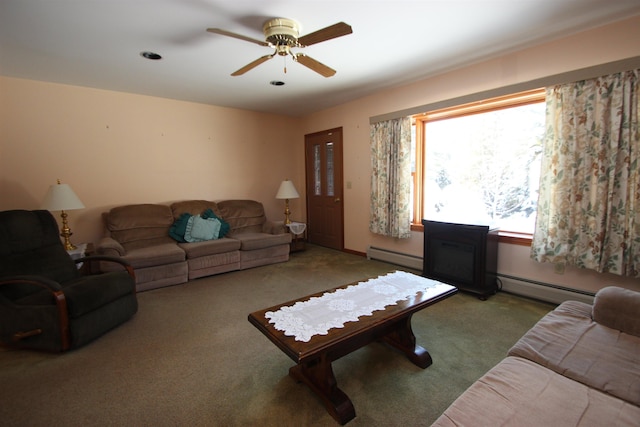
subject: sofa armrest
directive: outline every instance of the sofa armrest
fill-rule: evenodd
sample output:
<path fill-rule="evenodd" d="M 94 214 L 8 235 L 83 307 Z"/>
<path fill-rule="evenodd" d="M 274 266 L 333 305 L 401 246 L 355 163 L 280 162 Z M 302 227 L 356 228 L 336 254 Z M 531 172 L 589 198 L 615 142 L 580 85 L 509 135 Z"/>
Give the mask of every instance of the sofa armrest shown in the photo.
<path fill-rule="evenodd" d="M 592 311 L 592 317 L 594 321 L 607 327 L 635 336 L 640 336 L 640 292 L 638 292 L 618 287 L 605 287 L 596 293 Z"/>
<path fill-rule="evenodd" d="M 284 225 L 283 221 L 276 221 L 266 220 L 264 224 L 263 225 L 263 231 L 264 233 L 273 234 L 283 234 L 288 232 L 287 228 Z"/>
<path fill-rule="evenodd" d="M 96 253 L 100 255 L 117 257 L 124 256 L 126 252 L 123 246 L 118 242 L 114 239 L 110 237 L 105 237 L 101 239 L 96 248 Z"/>

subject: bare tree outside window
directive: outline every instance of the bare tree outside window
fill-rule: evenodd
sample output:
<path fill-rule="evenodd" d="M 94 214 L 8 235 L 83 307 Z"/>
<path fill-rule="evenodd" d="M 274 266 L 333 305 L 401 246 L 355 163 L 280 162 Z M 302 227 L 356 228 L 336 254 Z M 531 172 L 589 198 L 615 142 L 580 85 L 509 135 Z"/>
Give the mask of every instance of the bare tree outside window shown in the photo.
<path fill-rule="evenodd" d="M 545 102 L 529 104 L 438 120 L 425 122 L 424 133 L 424 155 L 425 159 L 423 197 L 423 218 L 448 222 L 475 223 L 486 223 L 496 225 L 503 230 L 532 233 L 535 222 L 535 212 L 538 193 L 540 166 L 541 145 L 544 129 Z"/>

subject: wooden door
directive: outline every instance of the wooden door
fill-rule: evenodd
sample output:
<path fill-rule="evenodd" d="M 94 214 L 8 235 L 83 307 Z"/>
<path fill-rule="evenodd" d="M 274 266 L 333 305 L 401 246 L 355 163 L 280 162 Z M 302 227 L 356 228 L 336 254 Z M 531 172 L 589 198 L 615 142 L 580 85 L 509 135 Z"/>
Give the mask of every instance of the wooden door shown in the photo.
<path fill-rule="evenodd" d="M 329 130 L 305 135 L 307 228 L 307 236 L 310 243 L 340 250 L 344 249 L 343 222 L 343 181 L 342 158 L 342 128 L 337 128 Z"/>

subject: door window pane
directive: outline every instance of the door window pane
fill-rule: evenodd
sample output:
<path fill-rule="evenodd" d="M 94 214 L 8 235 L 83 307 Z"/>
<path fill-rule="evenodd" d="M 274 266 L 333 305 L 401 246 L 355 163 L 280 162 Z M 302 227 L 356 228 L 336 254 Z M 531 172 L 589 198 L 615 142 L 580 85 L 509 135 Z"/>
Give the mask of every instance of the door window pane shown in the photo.
<path fill-rule="evenodd" d="M 313 157 L 314 179 L 314 195 L 319 196 L 322 194 L 321 175 L 321 146 L 317 143 L 313 148 Z"/>
<path fill-rule="evenodd" d="M 335 192 L 334 191 L 334 160 L 333 143 L 326 143 L 326 159 L 327 181 L 327 196 L 334 196 Z"/>

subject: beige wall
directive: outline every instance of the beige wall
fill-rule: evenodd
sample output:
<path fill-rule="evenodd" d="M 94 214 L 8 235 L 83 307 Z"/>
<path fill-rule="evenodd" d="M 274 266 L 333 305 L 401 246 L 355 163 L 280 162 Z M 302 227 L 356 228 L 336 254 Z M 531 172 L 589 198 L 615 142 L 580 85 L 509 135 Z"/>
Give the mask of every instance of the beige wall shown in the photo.
<path fill-rule="evenodd" d="M 282 219 L 284 210 L 283 203 L 274 198 L 280 181 L 289 176 L 300 189 L 303 183 L 289 174 L 297 156 L 290 148 L 300 136 L 297 121 L 286 117 L 144 96 L 63 85 L 0 77 L 0 209 L 37 209 L 49 186 L 59 179 L 71 185 L 87 208 L 68 212 L 74 242 L 96 242 L 102 234 L 100 213 L 116 205 L 132 203 L 160 203 L 193 198 L 216 200 L 231 198 L 251 198 L 263 202 L 270 218 Z M 301 202 L 293 200 L 292 209 L 296 211 Z"/>
<path fill-rule="evenodd" d="M 422 256 L 422 233 L 413 232 L 411 238 L 402 240 L 382 237 L 368 231 L 368 211 L 360 207 L 369 205 L 370 177 L 369 138 L 369 118 L 428 104 L 534 80 L 574 70 L 633 57 L 640 55 L 640 16 L 622 22 L 476 64 L 398 88 L 380 91 L 374 95 L 319 112 L 303 119 L 303 133 L 309 133 L 340 126 L 344 129 L 344 183 L 351 183 L 351 190 L 346 184 L 344 192 L 345 220 L 345 248 L 364 253 L 369 245 L 415 255 Z M 596 290 L 606 284 L 617 283 L 640 290 L 640 280 L 620 280 L 617 276 L 592 274 L 568 269 L 563 275 L 553 274 L 553 266 L 535 263 L 529 259 L 528 248 L 501 244 L 498 270 L 502 273 L 591 291 Z"/>
<path fill-rule="evenodd" d="M 292 201 L 293 218 L 304 220 L 304 134 L 342 126 L 344 141 L 344 181 L 351 184 L 344 189 L 345 248 L 363 253 L 371 245 L 422 256 L 422 233 L 413 233 L 411 239 L 395 240 L 373 235 L 367 230 L 370 176 L 369 141 L 369 117 L 528 81 L 572 70 L 640 55 L 640 17 L 457 70 L 396 89 L 392 89 L 299 119 L 137 95 L 0 77 L 0 210 L 19 208 L 37 209 L 49 185 L 58 178 L 71 185 L 87 207 L 69 214 L 74 242 L 97 241 L 101 235 L 100 213 L 113 206 L 129 203 L 153 203 L 195 198 L 211 199 L 250 198 L 263 201 L 270 217 L 282 218 L 283 205 L 273 197 L 283 178 L 291 178 L 303 198 Z M 501 273 L 588 290 L 615 283 L 640 289 L 639 281 L 568 269 L 563 276 L 555 274 L 552 266 L 531 262 L 526 246 L 500 245 L 499 269 Z"/>

